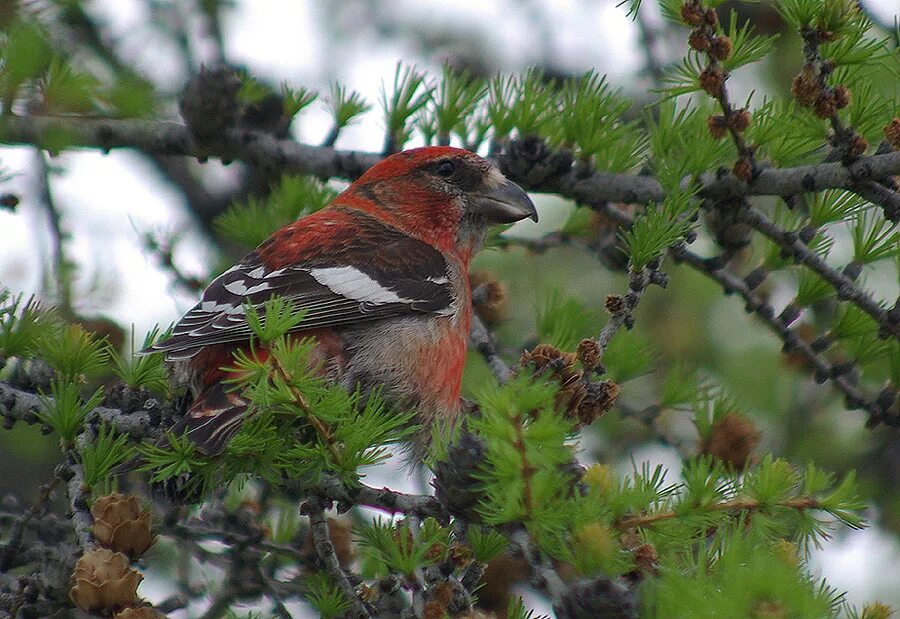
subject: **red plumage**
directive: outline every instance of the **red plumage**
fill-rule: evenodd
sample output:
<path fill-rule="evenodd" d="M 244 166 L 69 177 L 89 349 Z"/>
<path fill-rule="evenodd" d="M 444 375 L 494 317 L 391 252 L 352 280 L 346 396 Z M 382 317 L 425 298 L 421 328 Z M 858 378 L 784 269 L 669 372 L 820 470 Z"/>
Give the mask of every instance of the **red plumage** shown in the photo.
<path fill-rule="evenodd" d="M 243 310 L 246 303 L 260 306 L 273 295 L 283 296 L 306 315 L 295 333 L 316 339 L 315 358 L 328 378 L 352 389 L 380 388 L 390 404 L 414 409 L 425 428 L 436 418 L 455 418 L 459 408 L 460 387 L 471 316 L 471 294 L 467 272 L 470 258 L 481 245 L 488 225 L 538 217 L 526 194 L 475 153 L 449 147 L 426 147 L 398 153 L 375 165 L 325 208 L 284 227 L 210 284 L 199 303 L 176 323 L 172 336 L 149 349 L 164 352 L 176 371 L 177 379 L 188 384 L 196 399 L 174 431 L 187 433 L 202 451 L 214 455 L 240 426 L 248 402 L 221 383 L 235 351 L 249 347 L 250 333 Z"/>

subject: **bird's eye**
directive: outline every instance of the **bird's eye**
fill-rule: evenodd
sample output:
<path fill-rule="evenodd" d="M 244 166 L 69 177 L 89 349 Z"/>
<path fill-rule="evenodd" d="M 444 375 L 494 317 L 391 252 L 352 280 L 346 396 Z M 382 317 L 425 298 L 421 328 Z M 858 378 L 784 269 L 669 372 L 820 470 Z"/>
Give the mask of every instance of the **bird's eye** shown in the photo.
<path fill-rule="evenodd" d="M 456 170 L 456 166 L 454 162 L 445 160 L 439 163 L 436 169 L 437 174 L 444 178 L 452 177 Z"/>

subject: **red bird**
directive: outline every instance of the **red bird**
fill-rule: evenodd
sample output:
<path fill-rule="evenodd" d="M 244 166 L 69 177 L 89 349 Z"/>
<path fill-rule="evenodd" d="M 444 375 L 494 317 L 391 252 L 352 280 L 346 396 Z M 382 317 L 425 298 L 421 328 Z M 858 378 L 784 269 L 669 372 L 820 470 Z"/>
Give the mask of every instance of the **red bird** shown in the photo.
<path fill-rule="evenodd" d="M 154 345 L 149 351 L 162 351 L 174 367 L 177 380 L 188 384 L 196 400 L 172 431 L 187 434 L 202 452 L 217 454 L 240 426 L 249 402 L 222 382 L 236 350 L 248 348 L 251 332 L 244 315 L 245 302 L 259 307 L 274 294 L 285 298 L 307 314 L 295 332 L 318 341 L 314 353 L 328 379 L 364 393 L 378 386 L 389 404 L 417 411 L 417 421 L 427 428 L 433 419 L 456 417 L 460 404 L 460 388 L 471 318 L 471 292 L 468 279 L 469 260 L 480 247 L 490 224 L 509 223 L 529 217 L 537 222 L 537 211 L 525 192 L 477 154 L 452 147 L 423 147 L 394 154 L 375 165 L 324 208 L 277 231 L 242 260 L 210 283 L 200 302 L 178 321 L 171 337 Z"/>

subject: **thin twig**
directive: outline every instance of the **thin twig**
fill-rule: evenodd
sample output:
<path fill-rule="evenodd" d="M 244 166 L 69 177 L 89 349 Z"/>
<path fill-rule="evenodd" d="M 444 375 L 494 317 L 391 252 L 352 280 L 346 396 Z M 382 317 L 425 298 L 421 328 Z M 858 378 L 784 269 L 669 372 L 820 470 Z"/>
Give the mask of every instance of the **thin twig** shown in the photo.
<path fill-rule="evenodd" d="M 784 342 L 786 350 L 798 352 L 812 368 L 815 375 L 823 381 L 829 379 L 845 396 L 848 409 L 863 408 L 868 412 L 871 418 L 880 419 L 884 412 L 878 402 L 867 399 L 857 387 L 843 375 L 835 373 L 833 367 L 806 342 L 802 340 L 775 314 L 767 303 L 752 292 L 745 280 L 723 269 L 717 268 L 709 261 L 687 250 L 686 246 L 679 245 L 671 251 L 676 260 L 686 263 L 703 273 L 720 284 L 726 293 L 737 293 L 745 300 L 747 309 L 755 313 L 763 322 L 770 329 Z"/>
<path fill-rule="evenodd" d="M 36 150 L 35 155 L 36 169 L 38 174 L 40 203 L 46 211 L 52 240 L 51 263 L 50 270 L 54 281 L 55 287 L 54 291 L 58 301 L 57 306 L 65 316 L 73 315 L 72 298 L 72 275 L 68 261 L 66 257 L 65 244 L 69 237 L 62 227 L 62 217 L 52 194 L 50 178 L 50 169 L 46 159 L 46 155 L 40 150 Z"/>
<path fill-rule="evenodd" d="M 741 215 L 751 226 L 776 243 L 799 263 L 809 267 L 836 290 L 839 298 L 851 302 L 875 319 L 884 331 L 900 339 L 900 323 L 891 320 L 886 309 L 884 308 L 862 289 L 856 286 L 854 281 L 829 265 L 794 234 L 781 228 L 760 211 L 752 208 L 743 210 Z"/>
<path fill-rule="evenodd" d="M 567 589 L 557 572 L 553 568 L 539 552 L 532 549 L 528 533 L 523 529 L 519 529 L 510 536 L 511 546 L 521 554 L 530 567 L 533 585 L 545 591 L 554 603 L 566 593 Z"/>
<path fill-rule="evenodd" d="M 470 329 L 470 340 L 474 348 L 482 355 L 498 382 L 502 384 L 508 381 L 513 372 L 509 366 L 498 354 L 492 335 L 477 313 L 473 311 Z"/>
<path fill-rule="evenodd" d="M 631 271 L 629 278 L 629 291 L 616 302 L 607 301 L 607 307 L 611 312 L 611 316 L 600 332 L 596 340 L 601 350 L 605 351 L 614 336 L 623 325 L 630 329 L 633 323 L 633 312 L 640 300 L 651 279 L 643 269 L 638 271 Z"/>
<path fill-rule="evenodd" d="M 614 522 L 615 528 L 626 529 L 647 526 L 659 522 L 674 519 L 684 515 L 682 512 L 674 510 L 666 510 L 645 514 L 633 514 L 627 515 Z M 754 511 L 770 505 L 749 499 L 735 499 L 706 506 L 700 509 L 706 512 Z M 811 509 L 821 509 L 820 502 L 810 497 L 800 497 L 775 502 L 774 506 L 801 511 Z"/>
<path fill-rule="evenodd" d="M 0 553 L 0 571 L 7 570 L 13 557 L 19 551 L 25 530 L 29 523 L 43 512 L 54 490 L 62 479 L 57 475 L 49 482 L 40 487 L 38 497 L 27 512 L 15 520 L 8 530 L 6 543 Z"/>
<path fill-rule="evenodd" d="M 317 555 L 324 565 L 326 571 L 332 578 L 351 605 L 352 611 L 352 616 L 359 618 L 367 618 L 371 616 L 341 567 L 333 544 L 331 540 L 327 521 L 325 517 L 324 510 L 321 506 L 313 506 L 309 501 L 306 505 L 310 521 L 310 530 Z"/>
<path fill-rule="evenodd" d="M 67 492 L 71 514 L 70 516 L 76 539 L 83 552 L 87 552 L 94 549 L 97 545 L 92 532 L 94 523 L 88 503 L 90 491 L 85 482 L 83 466 L 78 462 L 75 449 L 70 449 L 66 455 L 70 477 L 67 483 Z M 76 438 L 76 449 L 82 448 L 87 441 L 86 434 L 82 433 Z"/>
<path fill-rule="evenodd" d="M 284 381 L 291 393 L 295 403 L 304 413 L 307 419 L 320 437 L 325 443 L 334 460 L 334 464 L 338 465 L 343 461 L 343 457 L 341 453 L 338 449 L 331 431 L 325 425 L 311 410 L 305 397 L 296 386 L 287 371 L 275 355 L 270 355 L 274 368 Z"/>

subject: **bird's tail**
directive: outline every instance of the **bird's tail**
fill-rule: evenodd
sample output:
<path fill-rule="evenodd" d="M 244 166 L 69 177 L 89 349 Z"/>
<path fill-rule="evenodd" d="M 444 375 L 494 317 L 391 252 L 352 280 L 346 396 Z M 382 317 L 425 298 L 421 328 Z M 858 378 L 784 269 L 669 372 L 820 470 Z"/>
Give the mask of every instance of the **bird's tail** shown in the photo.
<path fill-rule="evenodd" d="M 226 390 L 226 386 L 220 382 L 214 382 L 201 391 L 187 413 L 170 429 L 177 437 L 186 434 L 199 451 L 209 456 L 220 454 L 229 440 L 240 429 L 250 402 L 236 392 Z"/>

